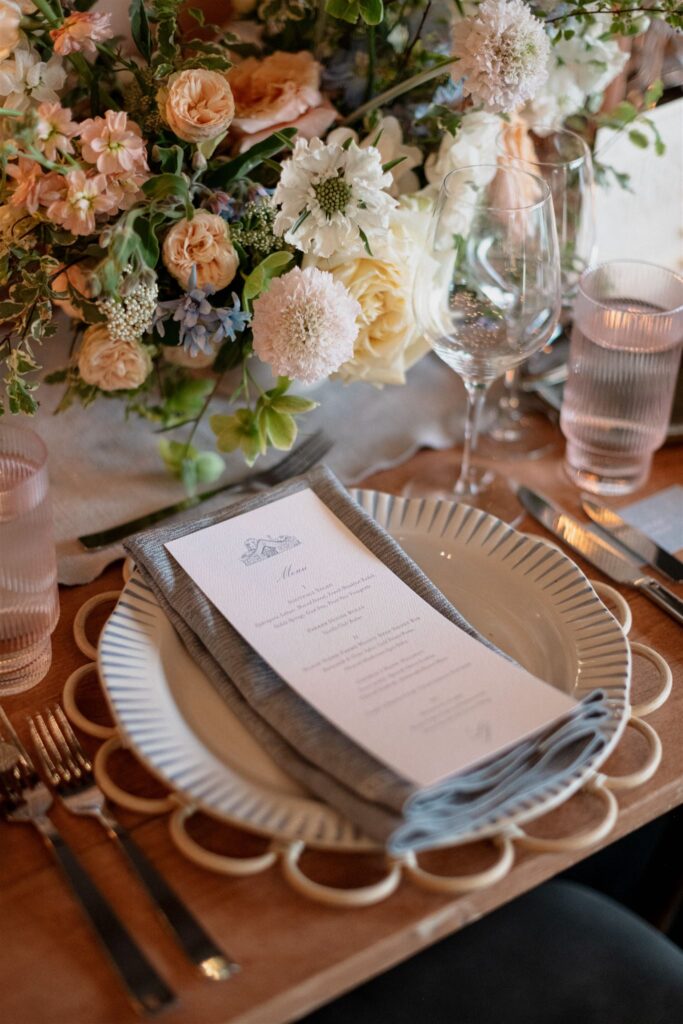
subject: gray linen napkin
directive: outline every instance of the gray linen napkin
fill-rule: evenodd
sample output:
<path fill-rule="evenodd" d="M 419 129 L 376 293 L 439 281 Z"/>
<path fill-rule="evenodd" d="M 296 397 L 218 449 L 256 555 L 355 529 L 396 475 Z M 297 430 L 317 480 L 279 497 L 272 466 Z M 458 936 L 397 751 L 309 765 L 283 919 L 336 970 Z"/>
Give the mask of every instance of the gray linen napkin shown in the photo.
<path fill-rule="evenodd" d="M 587 752 L 601 742 L 599 726 L 602 715 L 599 697 L 583 703 L 541 742 L 526 740 L 502 757 L 423 791 L 354 743 L 299 696 L 263 660 L 220 613 L 164 547 L 165 543 L 310 487 L 335 515 L 409 587 L 457 626 L 494 650 L 489 641 L 480 636 L 396 543 L 349 495 L 328 469 L 319 466 L 307 475 L 193 521 L 145 531 L 125 545 L 189 652 L 236 715 L 287 773 L 354 821 L 364 832 L 398 852 L 452 841 L 474 823 L 493 823 L 518 796 L 522 779 L 527 798 L 561 768 L 570 773 Z"/>

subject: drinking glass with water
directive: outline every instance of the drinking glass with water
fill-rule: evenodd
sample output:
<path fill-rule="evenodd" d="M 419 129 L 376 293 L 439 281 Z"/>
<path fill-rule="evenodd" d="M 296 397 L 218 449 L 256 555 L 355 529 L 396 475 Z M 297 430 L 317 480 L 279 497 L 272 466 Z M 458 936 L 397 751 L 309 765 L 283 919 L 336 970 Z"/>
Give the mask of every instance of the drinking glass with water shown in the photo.
<path fill-rule="evenodd" d="M 567 381 L 561 413 L 561 427 L 567 441 L 564 467 L 572 480 L 584 490 L 603 495 L 628 494 L 642 485 L 649 475 L 653 454 L 664 443 L 672 406 L 683 341 L 683 278 L 665 268 L 635 261 L 612 261 L 589 269 L 582 275 L 575 304 Z"/>
<path fill-rule="evenodd" d="M 0 697 L 27 689 L 45 677 L 51 662 L 51 635 L 59 615 L 55 548 L 48 488 L 47 453 L 41 438 L 28 429 L 5 423 L 0 426 Z"/>

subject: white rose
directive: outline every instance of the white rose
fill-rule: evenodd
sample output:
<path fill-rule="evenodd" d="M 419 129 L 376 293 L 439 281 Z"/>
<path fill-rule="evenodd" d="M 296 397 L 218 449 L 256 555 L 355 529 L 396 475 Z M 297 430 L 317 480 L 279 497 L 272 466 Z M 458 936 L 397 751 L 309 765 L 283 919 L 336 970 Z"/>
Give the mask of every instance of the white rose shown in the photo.
<path fill-rule="evenodd" d="M 20 42 L 20 33 L 19 28 L 22 12 L 19 4 L 13 0 L 0 0 L 0 60 L 8 58 Z"/>
<path fill-rule="evenodd" d="M 345 381 L 362 380 L 376 384 L 404 384 L 406 371 L 429 349 L 414 319 L 412 299 L 417 264 L 423 248 L 430 208 L 422 208 L 400 207 L 394 211 L 385 243 L 377 247 L 373 256 L 366 255 L 351 259 L 339 257 L 316 261 L 311 258 L 307 262 L 330 272 L 334 278 L 344 284 L 350 294 L 360 305 L 359 330 L 352 359 L 342 365 L 337 375 Z"/>

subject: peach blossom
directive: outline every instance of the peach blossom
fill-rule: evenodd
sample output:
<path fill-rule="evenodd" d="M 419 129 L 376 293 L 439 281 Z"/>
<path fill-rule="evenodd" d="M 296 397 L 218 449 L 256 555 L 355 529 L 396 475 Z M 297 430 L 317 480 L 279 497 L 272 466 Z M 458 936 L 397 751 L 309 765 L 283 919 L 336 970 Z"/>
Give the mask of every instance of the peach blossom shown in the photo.
<path fill-rule="evenodd" d="M 209 285 L 219 290 L 227 286 L 233 279 L 238 268 L 239 260 L 231 242 L 228 225 L 221 217 L 204 210 L 197 210 L 192 220 L 182 219 L 172 226 L 165 238 L 162 249 L 163 262 L 169 272 L 184 288 L 188 287 L 193 266 L 196 267 L 197 285 L 200 289 Z"/>
<path fill-rule="evenodd" d="M 235 108 L 231 88 L 223 74 L 205 69 L 196 68 L 174 73 L 169 79 L 166 89 L 162 90 L 158 98 L 163 115 L 172 131 L 182 140 L 193 143 L 199 143 L 212 140 L 226 132 L 232 121 Z"/>
<path fill-rule="evenodd" d="M 107 174 L 129 173 L 135 171 L 141 172 L 148 170 L 145 145 L 140 128 L 134 121 L 128 119 L 128 115 L 122 111 L 107 110 L 104 117 L 90 118 L 83 122 L 80 131 L 82 156 L 89 162 L 96 165 L 99 172 Z"/>
<path fill-rule="evenodd" d="M 320 90 L 320 66 L 309 52 L 288 53 L 277 51 L 264 59 L 248 58 L 229 71 L 228 76 L 235 100 L 235 115 L 232 126 L 242 137 L 238 148 L 243 151 L 274 131 L 293 125 L 304 139 L 322 135 L 338 115 L 336 111 L 323 96 Z"/>
<path fill-rule="evenodd" d="M 18 45 L 21 37 L 19 28 L 22 14 L 20 5 L 14 0 L 0 0 L 0 61 L 9 57 Z"/>
<path fill-rule="evenodd" d="M 65 195 L 51 203 L 47 210 L 48 218 L 76 235 L 86 235 L 95 232 L 97 213 L 110 213 L 115 206 L 109 193 L 106 176 L 98 174 L 88 178 L 83 170 L 72 170 L 66 176 L 67 189 Z"/>
<path fill-rule="evenodd" d="M 26 208 L 28 212 L 35 214 L 41 201 L 41 192 L 45 177 L 39 164 L 31 159 L 20 157 L 17 163 L 7 163 L 6 172 L 16 183 L 10 199 L 11 206 Z"/>
<path fill-rule="evenodd" d="M 52 29 L 49 34 L 53 41 L 54 51 L 64 57 L 70 53 L 79 52 L 96 55 L 96 43 L 112 38 L 113 34 L 111 27 L 111 14 L 92 12 L 76 12 L 67 17 L 59 29 Z"/>
<path fill-rule="evenodd" d="M 60 104 L 45 102 L 38 107 L 37 114 L 36 140 L 39 147 L 45 156 L 51 161 L 55 161 L 59 153 L 72 154 L 74 150 L 71 140 L 78 131 L 78 125 L 71 120 L 71 110 L 67 108 L 62 108 Z"/>

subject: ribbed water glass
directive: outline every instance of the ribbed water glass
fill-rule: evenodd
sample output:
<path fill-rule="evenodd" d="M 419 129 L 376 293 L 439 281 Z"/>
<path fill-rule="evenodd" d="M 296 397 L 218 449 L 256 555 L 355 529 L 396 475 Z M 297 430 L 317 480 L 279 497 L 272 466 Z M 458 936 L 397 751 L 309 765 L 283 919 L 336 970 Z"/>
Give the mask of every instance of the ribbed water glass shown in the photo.
<path fill-rule="evenodd" d="M 59 615 L 55 548 L 48 485 L 47 452 L 41 439 L 29 429 L 4 422 L 0 427 L 0 697 L 28 689 L 45 676 L 51 663 L 51 637 Z"/>
<path fill-rule="evenodd" d="M 561 414 L 561 428 L 567 440 L 565 467 L 570 478 L 583 489 L 599 494 L 628 494 L 642 485 L 649 475 L 653 454 L 665 442 L 683 342 L 683 278 L 665 268 L 635 261 L 612 261 L 589 269 L 582 275 L 575 303 L 568 376 Z"/>

